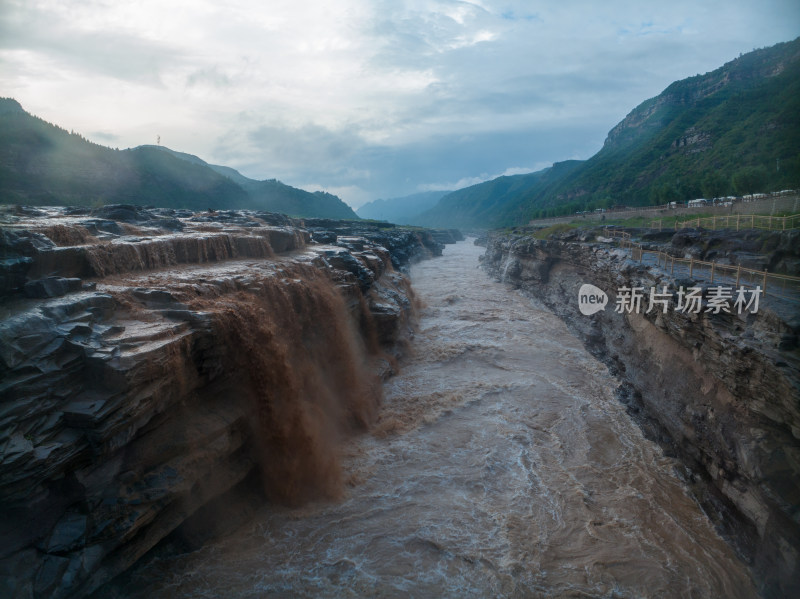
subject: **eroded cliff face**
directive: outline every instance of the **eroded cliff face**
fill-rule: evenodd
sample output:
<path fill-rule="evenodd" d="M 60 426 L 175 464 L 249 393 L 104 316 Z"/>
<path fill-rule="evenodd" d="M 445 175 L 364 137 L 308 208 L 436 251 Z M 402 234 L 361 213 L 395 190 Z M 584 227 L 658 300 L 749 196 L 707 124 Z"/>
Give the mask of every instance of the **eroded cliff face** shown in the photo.
<path fill-rule="evenodd" d="M 797 343 L 797 308 L 763 301 L 758 313 L 685 313 L 674 309 L 677 284 L 667 274 L 629 260 L 624 252 L 610 248 L 608 244 L 537 240 L 526 234 L 494 234 L 489 239 L 483 265 L 490 273 L 541 300 L 572 329 L 621 381 L 619 396 L 644 429 L 687 466 L 686 481 L 707 512 L 750 565 L 764 596 L 794 596 L 800 591 L 800 373 Z M 614 310 L 617 292 L 621 287 L 666 287 L 673 296 L 668 311 L 620 313 Z M 609 293 L 609 303 L 605 310 L 587 317 L 578 310 L 578 289 L 587 282 Z"/>
<path fill-rule="evenodd" d="M 339 497 L 347 480 L 338 463 L 337 439 L 369 426 L 381 397 L 381 378 L 391 373 L 396 355 L 413 326 L 414 297 L 401 269 L 411 261 L 442 252 L 432 233 L 351 224 L 343 229 L 327 228 L 264 213 L 218 212 L 200 214 L 106 206 L 102 215 L 79 210 L 19 210 L 2 215 L 2 322 L 0 326 L 0 487 L 0 593 L 5 597 L 69 597 L 86 595 L 125 570 L 170 534 L 196 538 L 242 519 L 252 504 L 266 497 L 291 504 L 315 497 Z"/>

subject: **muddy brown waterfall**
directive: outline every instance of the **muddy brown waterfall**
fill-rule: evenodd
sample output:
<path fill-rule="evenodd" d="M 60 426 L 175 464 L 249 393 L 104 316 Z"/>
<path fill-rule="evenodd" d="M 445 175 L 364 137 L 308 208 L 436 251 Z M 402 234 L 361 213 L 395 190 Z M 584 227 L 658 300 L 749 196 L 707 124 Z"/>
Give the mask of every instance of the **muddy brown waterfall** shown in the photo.
<path fill-rule="evenodd" d="M 487 597 L 754 597 L 756 592 L 747 569 L 718 533 L 675 473 L 679 464 L 643 435 L 614 394 L 619 384 L 548 309 L 487 277 L 477 266 L 482 249 L 465 243 L 446 248 L 444 257 L 423 262 L 412 269 L 412 281 L 423 305 L 412 355 L 401 362 L 402 371 L 385 383 L 383 400 L 369 433 L 344 439 L 341 465 L 348 483 L 339 501 L 312 501 L 299 507 L 266 505 L 237 531 L 194 552 L 177 555 L 161 552 L 145 560 L 116 591 L 120 597 L 274 596 L 327 597 Z"/>
<path fill-rule="evenodd" d="M 248 291 L 208 305 L 216 315 L 215 328 L 217 341 L 231 351 L 225 366 L 237 372 L 242 383 L 230 392 L 243 393 L 251 399 L 254 415 L 254 438 L 258 446 L 266 493 L 279 502 L 294 504 L 321 496 L 336 500 L 342 496 L 342 474 L 338 453 L 341 435 L 357 430 L 365 430 L 374 419 L 380 397 L 380 380 L 369 368 L 362 338 L 356 333 L 342 298 L 329 279 L 312 268 L 290 273 L 295 279 L 266 280 Z"/>

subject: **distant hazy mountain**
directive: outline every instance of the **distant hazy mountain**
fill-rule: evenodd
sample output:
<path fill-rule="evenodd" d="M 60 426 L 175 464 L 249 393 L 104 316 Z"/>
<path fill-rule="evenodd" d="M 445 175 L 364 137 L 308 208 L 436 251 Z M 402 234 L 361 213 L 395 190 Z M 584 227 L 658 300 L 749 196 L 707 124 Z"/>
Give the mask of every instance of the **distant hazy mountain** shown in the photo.
<path fill-rule="evenodd" d="M 382 220 L 398 224 L 415 224 L 418 216 L 435 205 L 442 197 L 451 192 L 447 191 L 423 192 L 402 197 L 389 199 L 378 199 L 363 205 L 356 211 L 359 217 L 367 219 Z"/>
<path fill-rule="evenodd" d="M 336 196 L 320 192 L 311 193 L 288 186 L 276 181 L 256 181 L 243 176 L 233 169 L 209 165 L 197 157 L 156 146 L 145 146 L 119 151 L 90 142 L 78 134 L 69 132 L 29 114 L 14 99 L 0 99 L 0 203 L 17 203 L 45 205 L 76 205 L 122 203 L 201 210 L 247 208 L 281 212 L 295 216 L 357 219 L 354 212 Z"/>
<path fill-rule="evenodd" d="M 551 170 L 513 177 L 504 177 L 457 191 L 442 198 L 436 207 L 421 216 L 423 224 L 438 226 L 500 226 L 527 222 L 530 218 L 563 214 L 619 204 L 642 205 L 695 198 L 800 187 L 800 38 L 746 54 L 711 72 L 675 82 L 658 96 L 643 102 L 610 131 L 602 149 L 587 161 L 555 164 Z"/>
<path fill-rule="evenodd" d="M 501 177 L 452 192 L 441 198 L 435 207 L 421 214 L 416 220 L 417 224 L 436 227 L 467 227 L 490 228 L 529 220 L 524 203 L 536 201 L 545 195 L 582 165 L 582 161 L 567 161 L 555 164 L 551 167 L 534 173 Z"/>

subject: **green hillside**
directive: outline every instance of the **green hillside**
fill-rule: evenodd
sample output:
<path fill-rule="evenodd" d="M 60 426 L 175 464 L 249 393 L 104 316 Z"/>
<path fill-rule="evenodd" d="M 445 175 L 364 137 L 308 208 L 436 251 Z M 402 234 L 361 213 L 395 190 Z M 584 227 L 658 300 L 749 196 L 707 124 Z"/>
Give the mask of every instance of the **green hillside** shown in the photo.
<path fill-rule="evenodd" d="M 705 75 L 698 75 L 672 84 L 661 94 L 642 103 L 610 131 L 602 149 L 587 161 L 559 163 L 540 173 L 500 178 L 454 192 L 442 198 L 436 207 L 421 216 L 422 224 L 437 226 L 490 227 L 524 223 L 531 219 L 619 205 L 642 205 L 800 187 L 800 38 L 793 41 L 748 53 Z"/>
<path fill-rule="evenodd" d="M 712 72 L 673 83 L 660 95 L 641 104 L 610 132 L 603 148 L 578 171 L 532 209 L 558 206 L 565 212 L 614 204 L 642 205 L 716 196 L 800 187 L 800 44 L 799 40 L 748 53 Z"/>
<path fill-rule="evenodd" d="M 27 113 L 13 100 L 3 98 L 0 102 L 0 202 L 5 203 L 72 205 L 123 203 L 204 210 L 210 207 L 224 209 L 242 206 L 248 202 L 248 196 L 240 187 L 211 170 L 146 147 L 129 150 L 118 151 L 89 142 L 77 134 L 61 129 Z"/>
<path fill-rule="evenodd" d="M 238 185 L 248 194 L 250 208 L 287 214 L 292 216 L 343 219 L 358 219 L 356 213 L 337 196 L 323 192 L 310 192 L 292 187 L 274 179 L 261 181 L 248 178 L 231 167 L 209 164 L 196 156 L 187 153 L 177 152 L 161 146 L 140 146 L 158 149 L 186 161 L 207 167 Z"/>
<path fill-rule="evenodd" d="M 176 152 L 157 146 L 145 146 L 124 150 L 115 150 L 88 141 L 78 134 L 67 131 L 29 114 L 13 99 L 0 99 L 0 203 L 43 205 L 97 205 L 119 203 L 199 210 L 216 209 L 254 209 L 285 213 L 294 216 L 357 219 L 355 213 L 336 196 L 319 192 L 311 193 L 288 186 L 276 181 L 256 181 L 243 176 L 233 169 L 211 166 L 193 155 Z"/>

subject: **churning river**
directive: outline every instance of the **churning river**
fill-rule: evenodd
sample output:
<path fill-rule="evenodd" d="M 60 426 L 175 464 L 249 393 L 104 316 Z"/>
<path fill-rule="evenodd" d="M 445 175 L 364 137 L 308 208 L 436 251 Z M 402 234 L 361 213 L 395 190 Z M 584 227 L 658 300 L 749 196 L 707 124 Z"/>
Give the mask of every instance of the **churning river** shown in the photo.
<path fill-rule="evenodd" d="M 349 481 L 342 501 L 312 503 L 299 508 L 265 506 L 246 526 L 194 553 L 154 560 L 131 575 L 130 597 L 608 597 L 755 597 L 747 570 L 716 532 L 674 473 L 674 462 L 643 436 L 613 394 L 618 384 L 556 317 L 527 298 L 491 280 L 477 265 L 483 249 L 466 242 L 446 247 L 443 257 L 422 262 L 412 269 L 412 283 L 422 303 L 419 331 L 400 373 L 386 383 L 379 419 L 368 433 L 348 440 L 343 462 Z"/>

